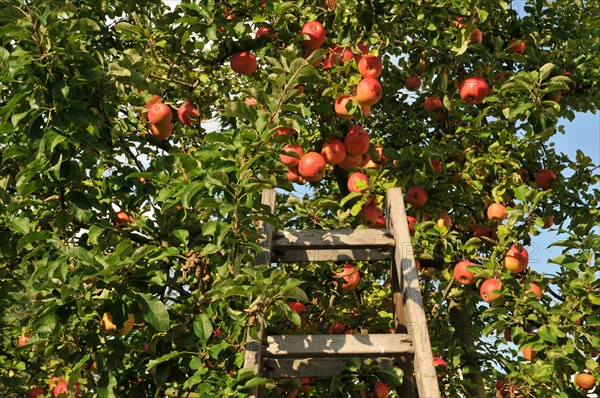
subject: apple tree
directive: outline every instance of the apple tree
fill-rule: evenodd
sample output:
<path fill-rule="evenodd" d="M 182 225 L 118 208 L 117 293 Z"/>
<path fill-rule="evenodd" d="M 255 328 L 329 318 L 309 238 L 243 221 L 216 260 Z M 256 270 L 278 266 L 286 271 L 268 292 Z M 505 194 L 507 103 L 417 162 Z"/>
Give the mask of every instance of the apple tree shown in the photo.
<path fill-rule="evenodd" d="M 264 320 L 267 333 L 384 333 L 393 328 L 390 279 L 386 262 L 351 265 L 327 263 L 257 265 L 263 221 L 279 228 L 368 228 L 386 225 L 382 205 L 387 189 L 400 186 L 406 193 L 407 210 L 442 396 L 454 397 L 521 396 L 575 397 L 592 390 L 600 374 L 599 189 L 598 167 L 582 148 L 573 159 L 555 149 L 551 141 L 578 112 L 595 112 L 600 101 L 599 3 L 590 1 L 400 0 L 264 0 L 100 1 L 0 0 L 0 214 L 2 230 L 0 272 L 0 395 L 5 396 L 175 396 L 190 392 L 203 397 L 246 397 L 254 386 L 261 385 L 266 396 L 386 396 L 401 387 L 401 370 L 352 361 L 337 379 L 278 380 L 257 376 L 243 367 L 245 343 Z M 563 253 L 548 264 L 537 263 L 544 249 L 531 245 L 532 237 L 553 232 Z M 275 212 L 260 202 L 262 190 L 278 189 Z M 346 285 L 349 268 L 361 275 L 357 285 Z"/>

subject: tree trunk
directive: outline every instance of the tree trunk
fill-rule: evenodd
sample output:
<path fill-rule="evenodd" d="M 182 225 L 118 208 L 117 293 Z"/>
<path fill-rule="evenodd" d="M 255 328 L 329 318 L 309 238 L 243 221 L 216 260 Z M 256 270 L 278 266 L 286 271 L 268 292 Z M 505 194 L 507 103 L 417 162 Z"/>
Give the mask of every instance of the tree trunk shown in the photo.
<path fill-rule="evenodd" d="M 485 391 L 479 363 L 475 345 L 475 340 L 473 334 L 472 327 L 468 310 L 464 297 L 449 300 L 449 310 L 450 322 L 454 329 L 454 336 L 460 343 L 465 354 L 465 363 L 470 369 L 470 373 L 463 373 L 463 376 L 470 381 L 471 385 L 468 392 L 470 397 L 485 398 Z"/>

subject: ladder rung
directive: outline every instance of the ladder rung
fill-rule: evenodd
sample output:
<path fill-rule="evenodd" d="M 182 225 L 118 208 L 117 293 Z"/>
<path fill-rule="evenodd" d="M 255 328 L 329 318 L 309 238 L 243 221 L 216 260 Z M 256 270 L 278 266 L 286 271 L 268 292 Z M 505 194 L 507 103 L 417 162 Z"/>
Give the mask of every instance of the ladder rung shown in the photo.
<path fill-rule="evenodd" d="M 270 378 L 305 377 L 321 377 L 326 378 L 335 376 L 341 374 L 345 369 L 348 358 L 304 358 L 300 359 L 286 358 L 265 358 L 264 365 L 265 369 L 263 375 Z M 394 358 L 385 357 L 373 358 L 373 362 L 381 366 L 394 365 Z"/>
<path fill-rule="evenodd" d="M 386 229 L 358 229 L 354 230 L 293 230 L 275 231 L 273 237 L 272 248 L 276 250 L 303 249 L 322 249 L 367 248 L 387 248 L 395 246 L 395 241 L 390 231 Z"/>
<path fill-rule="evenodd" d="M 364 357 L 385 356 L 414 353 L 414 349 L 407 334 L 352 334 L 330 335 L 325 335 L 273 335 L 267 337 L 267 345 L 263 351 L 263 356 L 268 357 L 309 358 L 328 356 L 360 356 Z"/>
<path fill-rule="evenodd" d="M 273 257 L 276 262 L 288 263 L 295 262 L 318 262 L 341 261 L 382 261 L 389 260 L 392 254 L 391 250 L 387 248 L 366 248 L 344 249 L 330 249 L 318 249 L 292 250 L 276 251 L 272 253 Z"/>

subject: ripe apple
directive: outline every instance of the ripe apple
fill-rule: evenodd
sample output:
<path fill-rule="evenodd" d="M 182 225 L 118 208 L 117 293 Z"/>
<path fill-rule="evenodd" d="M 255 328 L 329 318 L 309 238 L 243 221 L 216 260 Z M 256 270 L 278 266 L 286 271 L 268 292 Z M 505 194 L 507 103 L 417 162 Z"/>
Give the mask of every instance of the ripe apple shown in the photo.
<path fill-rule="evenodd" d="M 334 321 L 328 328 L 328 334 L 353 334 L 353 332 L 349 324 L 345 323 L 342 323 L 338 321 Z"/>
<path fill-rule="evenodd" d="M 31 338 L 27 335 L 22 335 L 18 337 L 18 346 L 25 346 L 30 339 Z"/>
<path fill-rule="evenodd" d="M 379 380 L 374 383 L 374 389 L 376 398 L 386 398 L 388 397 L 390 392 L 390 388 L 387 384 Z"/>
<path fill-rule="evenodd" d="M 595 384 L 595 378 L 593 375 L 584 373 L 579 373 L 575 378 L 575 382 L 578 387 L 585 390 L 590 390 L 594 388 Z"/>
<path fill-rule="evenodd" d="M 114 225 L 118 227 L 123 223 L 131 223 L 133 222 L 133 218 L 123 211 L 119 211 L 118 213 L 117 211 L 114 221 Z"/>
<path fill-rule="evenodd" d="M 173 127 L 172 123 L 170 122 L 166 122 L 168 123 L 160 124 L 150 124 L 149 130 L 152 135 L 153 136 L 159 139 L 164 139 L 162 140 L 169 138 L 172 133 Z"/>
<path fill-rule="evenodd" d="M 343 267 L 343 271 L 337 272 L 335 274 L 335 278 L 338 279 L 342 278 L 345 280 L 342 284 L 342 288 L 344 291 L 348 291 L 352 290 L 356 287 L 359 282 L 360 278 L 360 274 L 354 265 L 350 264 L 345 264 Z"/>
<path fill-rule="evenodd" d="M 410 75 L 405 81 L 405 86 L 408 90 L 412 91 L 416 91 L 421 87 L 422 83 L 421 79 L 418 76 L 414 75 Z"/>
<path fill-rule="evenodd" d="M 371 78 L 376 79 L 381 75 L 383 67 L 382 62 L 380 58 L 374 55 L 364 55 L 358 63 L 358 70 L 363 78 Z"/>
<path fill-rule="evenodd" d="M 528 252 L 524 247 L 520 248 L 517 244 L 513 244 L 506 254 L 504 260 L 504 267 L 512 273 L 519 273 L 525 270 L 528 265 L 528 261 L 529 257 Z"/>
<path fill-rule="evenodd" d="M 487 216 L 490 220 L 495 221 L 501 221 L 505 219 L 507 215 L 505 206 L 499 203 L 493 203 L 491 204 L 490 204 L 487 210 Z"/>
<path fill-rule="evenodd" d="M 354 55 L 349 47 L 342 47 L 336 44 L 331 50 L 333 53 L 337 54 L 338 57 L 340 61 L 340 63 L 343 63 L 352 60 L 354 57 Z"/>
<path fill-rule="evenodd" d="M 370 138 L 367 132 L 360 126 L 356 125 L 352 125 L 347 133 L 344 138 L 344 145 L 346 149 L 347 154 L 354 156 L 360 156 L 364 154 L 368 151 L 370 143 Z"/>
<path fill-rule="evenodd" d="M 198 110 L 191 102 L 186 102 L 180 106 L 178 110 L 178 117 L 181 122 L 185 125 L 191 125 L 197 122 L 199 114 Z"/>
<path fill-rule="evenodd" d="M 68 388 L 68 382 L 64 380 L 59 380 L 56 384 L 53 389 L 53 393 L 54 397 L 58 397 L 62 394 L 67 397 L 71 396 L 71 392 L 72 392 L 75 397 L 79 395 L 79 386 L 76 382 L 73 386 L 71 391 Z"/>
<path fill-rule="evenodd" d="M 514 172 L 517 174 L 518 174 L 522 182 L 525 183 L 529 180 L 529 174 L 527 170 L 523 168 L 520 169 Z"/>
<path fill-rule="evenodd" d="M 274 33 L 272 27 L 268 26 L 262 26 L 257 29 L 255 36 L 255 38 L 258 38 L 264 36 L 268 36 L 272 38 L 275 38 L 278 34 Z"/>
<path fill-rule="evenodd" d="M 146 103 L 146 108 L 149 108 L 151 104 L 158 102 L 162 102 L 162 100 L 161 96 L 157 95 L 158 94 L 154 94 L 151 96 L 151 100 Z"/>
<path fill-rule="evenodd" d="M 376 148 L 375 146 L 375 151 L 378 156 L 378 159 L 375 159 L 375 162 L 381 165 L 385 165 L 389 160 L 389 158 L 385 155 L 383 154 L 384 148 L 381 146 L 377 146 Z"/>
<path fill-rule="evenodd" d="M 153 124 L 158 125 L 164 125 L 170 123 L 172 119 L 172 113 L 171 108 L 167 105 L 161 102 L 153 102 L 148 107 L 148 121 Z"/>
<path fill-rule="evenodd" d="M 258 104 L 258 100 L 255 98 L 251 96 L 249 96 L 244 99 L 244 103 L 249 106 L 253 106 Z"/>
<path fill-rule="evenodd" d="M 481 226 L 473 228 L 473 234 L 472 232 L 473 237 L 489 237 L 490 235 L 490 231 L 488 228 Z"/>
<path fill-rule="evenodd" d="M 534 283 L 528 283 L 529 289 L 525 290 L 524 293 L 526 295 L 529 293 L 535 293 L 538 298 L 541 299 L 542 297 L 542 292 L 541 287 Z"/>
<path fill-rule="evenodd" d="M 546 215 L 545 221 L 542 227 L 542 228 L 547 229 L 554 225 L 554 219 L 552 215 L 548 215 L 547 217 Z"/>
<path fill-rule="evenodd" d="M 302 185 L 306 184 L 306 180 L 299 174 L 297 167 L 288 167 L 287 171 L 285 176 L 288 181 Z"/>
<path fill-rule="evenodd" d="M 371 106 L 377 103 L 381 99 L 382 95 L 382 88 L 380 84 L 376 79 L 372 78 L 363 78 L 356 87 L 354 98 L 359 104 Z"/>
<path fill-rule="evenodd" d="M 292 137 L 294 136 L 294 132 L 291 128 L 287 127 L 278 127 L 273 135 L 274 138 L 281 136 L 287 136 Z"/>
<path fill-rule="evenodd" d="M 347 153 L 346 152 L 346 156 L 344 159 L 338 166 L 342 169 L 346 171 L 350 171 L 356 169 L 361 164 L 362 160 L 362 155 L 351 155 Z"/>
<path fill-rule="evenodd" d="M 484 78 L 478 77 L 468 77 L 461 83 L 459 93 L 462 100 L 469 105 L 480 104 L 483 100 L 489 93 L 489 87 L 487 83 Z"/>
<path fill-rule="evenodd" d="M 430 96 L 425 99 L 424 105 L 427 112 L 434 112 L 439 110 L 443 108 L 443 104 L 441 100 L 438 96 Z"/>
<path fill-rule="evenodd" d="M 536 186 L 544 190 L 552 189 L 552 182 L 557 179 L 556 175 L 553 170 L 549 169 L 544 169 L 537 174 L 535 178 L 535 182 Z"/>
<path fill-rule="evenodd" d="M 417 223 L 417 219 L 416 218 L 411 216 L 407 216 L 407 219 L 409 231 L 410 235 L 413 236 L 415 231 L 414 228 L 414 224 Z"/>
<path fill-rule="evenodd" d="M 490 303 L 498 298 L 502 296 L 501 290 L 502 286 L 502 282 L 497 279 L 491 278 L 486 280 L 481 284 L 480 289 L 480 295 L 483 301 Z"/>
<path fill-rule="evenodd" d="M 292 311 L 297 313 L 300 314 L 306 312 L 307 310 L 306 306 L 302 303 L 297 301 L 293 301 L 288 303 L 287 303 L 289 307 Z"/>
<path fill-rule="evenodd" d="M 510 382 L 506 379 L 498 379 L 496 383 L 496 396 L 498 396 L 498 394 L 502 397 L 506 397 L 510 394 L 509 390 L 509 386 L 507 384 Z"/>
<path fill-rule="evenodd" d="M 522 351 L 522 354 L 525 360 L 530 361 L 531 361 L 536 352 L 532 350 L 532 348 L 528 346 L 529 347 L 525 347 Z"/>
<path fill-rule="evenodd" d="M 441 162 L 437 159 L 432 159 L 431 162 L 431 166 L 435 174 L 440 174 L 442 171 L 442 166 Z"/>
<path fill-rule="evenodd" d="M 385 216 L 382 214 L 380 214 L 377 219 L 375 223 L 376 224 L 373 224 L 372 228 L 381 229 L 386 227 L 387 226 L 387 222 Z"/>
<path fill-rule="evenodd" d="M 345 145 L 341 140 L 336 138 L 333 138 L 323 143 L 321 153 L 327 164 L 334 165 L 339 164 L 343 161 L 346 156 L 346 149 Z"/>
<path fill-rule="evenodd" d="M 476 275 L 472 272 L 467 270 L 467 267 L 471 266 L 475 266 L 477 265 L 469 261 L 462 261 L 457 263 L 454 269 L 453 274 L 455 279 L 461 284 L 466 285 L 472 284 L 476 279 Z"/>
<path fill-rule="evenodd" d="M 445 360 L 438 356 L 434 356 L 433 359 L 433 363 L 435 367 L 442 366 L 447 366 L 447 364 Z"/>
<path fill-rule="evenodd" d="M 442 214 L 441 212 L 436 223 L 439 227 L 444 227 L 449 230 L 451 228 L 452 224 L 452 220 L 448 213 L 447 212 L 443 212 Z"/>
<path fill-rule="evenodd" d="M 252 75 L 257 68 L 258 64 L 255 56 L 249 52 L 244 51 L 238 52 L 232 55 L 230 62 L 232 70 L 238 73 L 248 76 Z"/>
<path fill-rule="evenodd" d="M 469 44 L 474 43 L 482 44 L 482 34 L 481 30 L 477 29 L 475 29 L 471 34 Z"/>
<path fill-rule="evenodd" d="M 348 113 L 348 109 L 347 106 L 352 104 L 352 96 L 348 95 L 341 95 L 337 97 L 337 98 L 334 104 L 334 109 L 337 115 L 343 118 L 347 119 L 351 119 L 354 117 L 353 114 Z"/>
<path fill-rule="evenodd" d="M 511 39 L 508 43 L 507 48 L 507 52 L 512 53 L 517 53 L 522 54 L 526 47 L 526 43 L 519 39 Z"/>
<path fill-rule="evenodd" d="M 347 187 L 350 192 L 364 192 L 368 189 L 370 185 L 369 179 L 364 173 L 356 172 L 350 175 L 347 182 Z M 366 184 L 366 186 L 362 188 L 358 187 Z M 359 183 L 359 181 L 363 181 L 365 183 Z"/>
<path fill-rule="evenodd" d="M 308 181 L 318 181 L 324 177 L 326 172 L 326 164 L 325 160 L 322 155 L 316 152 L 307 152 L 302 158 L 298 164 L 298 170 L 301 176 Z"/>
<path fill-rule="evenodd" d="M 280 158 L 283 164 L 289 167 L 294 167 L 298 165 L 301 159 L 304 154 L 302 147 L 297 143 L 293 144 L 286 144 L 282 149 L 283 153 L 280 154 Z M 284 154 L 287 152 L 295 152 L 298 156 L 296 157 L 292 155 Z"/>
<path fill-rule="evenodd" d="M 408 190 L 406 195 L 407 199 L 408 204 L 409 202 L 413 207 L 420 208 L 424 206 L 428 200 L 428 195 L 426 190 L 419 186 L 413 186 Z"/>
<path fill-rule="evenodd" d="M 325 29 L 322 24 L 318 21 L 313 20 L 305 23 L 302 28 L 301 34 L 309 36 L 309 38 L 301 41 L 302 45 L 309 50 L 315 50 L 321 47 L 324 42 L 326 37 L 326 33 Z"/>
<path fill-rule="evenodd" d="M 39 395 L 44 396 L 46 395 L 43 389 L 42 389 L 38 387 L 31 389 L 28 393 L 27 398 L 37 398 Z"/>
<path fill-rule="evenodd" d="M 369 53 L 369 47 L 362 42 L 358 42 L 360 43 L 357 43 L 356 48 L 359 50 L 355 53 L 354 58 L 357 65 L 358 65 L 363 56 Z"/>

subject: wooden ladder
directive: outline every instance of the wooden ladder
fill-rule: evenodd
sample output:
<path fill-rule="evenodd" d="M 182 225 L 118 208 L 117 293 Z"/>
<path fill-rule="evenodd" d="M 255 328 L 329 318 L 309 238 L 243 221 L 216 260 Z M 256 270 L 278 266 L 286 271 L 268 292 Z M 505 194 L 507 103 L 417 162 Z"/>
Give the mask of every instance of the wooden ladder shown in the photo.
<path fill-rule="evenodd" d="M 261 226 L 264 240 L 261 244 L 265 251 L 257 257 L 258 264 L 270 264 L 280 262 L 363 261 L 391 260 L 391 268 L 395 317 L 395 334 L 290 335 L 266 335 L 262 319 L 257 341 L 248 336 L 246 347 L 244 367 L 254 370 L 257 375 L 270 378 L 299 377 L 331 377 L 343 372 L 346 361 L 351 357 L 374 358 L 381 363 L 395 363 L 403 369 L 404 377 L 400 393 L 400 397 L 439 398 L 440 394 L 417 275 L 408 226 L 402 192 L 398 187 L 387 191 L 386 199 L 387 229 L 327 230 L 295 230 L 273 231 L 272 226 L 266 223 Z M 274 212 L 275 202 L 275 190 L 264 190 L 261 203 L 268 205 Z M 261 396 L 261 387 L 256 387 L 249 396 L 257 398 Z"/>

